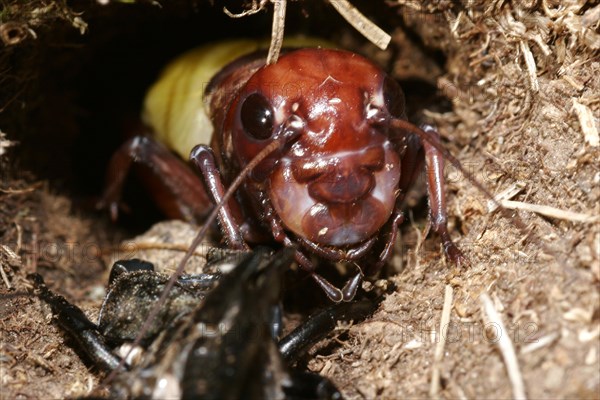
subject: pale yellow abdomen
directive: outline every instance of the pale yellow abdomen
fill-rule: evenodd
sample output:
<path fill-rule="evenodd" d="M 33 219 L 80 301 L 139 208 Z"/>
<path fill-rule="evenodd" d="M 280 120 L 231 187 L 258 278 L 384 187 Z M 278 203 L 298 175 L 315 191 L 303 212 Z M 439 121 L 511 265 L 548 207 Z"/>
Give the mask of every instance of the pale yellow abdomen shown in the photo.
<path fill-rule="evenodd" d="M 255 51 L 259 45 L 257 41 L 243 40 L 210 44 L 189 51 L 178 57 L 167 66 L 158 80 L 149 90 L 145 99 L 143 117 L 144 122 L 154 129 L 156 139 L 162 142 L 177 153 L 184 159 L 188 159 L 191 149 L 198 144 L 209 144 L 213 129 L 203 101 L 204 90 L 213 76 L 227 64 L 240 56 Z"/>
<path fill-rule="evenodd" d="M 190 152 L 196 144 L 209 144 L 213 133 L 213 127 L 203 100 L 205 89 L 213 76 L 230 62 L 244 55 L 268 46 L 268 40 L 234 40 L 205 45 L 187 52 L 173 60 L 164 70 L 159 78 L 149 90 L 144 101 L 143 121 L 155 131 L 155 138 L 177 153 L 184 159 L 188 159 Z M 292 38 L 284 42 L 284 46 L 301 47 L 330 46 L 320 39 L 308 38 Z"/>

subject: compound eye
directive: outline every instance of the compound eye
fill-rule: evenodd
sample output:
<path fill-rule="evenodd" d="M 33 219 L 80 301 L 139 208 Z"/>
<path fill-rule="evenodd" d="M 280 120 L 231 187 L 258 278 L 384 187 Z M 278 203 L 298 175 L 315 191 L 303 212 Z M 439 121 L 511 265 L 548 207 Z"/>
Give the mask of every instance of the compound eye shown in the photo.
<path fill-rule="evenodd" d="M 241 107 L 241 121 L 245 132 L 255 139 L 260 140 L 264 140 L 270 138 L 273 132 L 274 118 L 274 112 L 269 102 L 266 97 L 259 93 L 253 93 L 245 99 Z"/>
<path fill-rule="evenodd" d="M 383 93 L 385 105 L 388 111 L 392 116 L 397 117 L 403 117 L 405 112 L 405 100 L 403 92 L 398 83 L 393 79 L 387 76 L 386 76 L 383 83 Z"/>

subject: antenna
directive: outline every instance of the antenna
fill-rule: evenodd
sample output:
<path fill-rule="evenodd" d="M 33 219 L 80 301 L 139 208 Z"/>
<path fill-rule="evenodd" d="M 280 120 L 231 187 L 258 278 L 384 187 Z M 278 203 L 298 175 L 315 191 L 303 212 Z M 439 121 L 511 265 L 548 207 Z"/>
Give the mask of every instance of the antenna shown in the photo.
<path fill-rule="evenodd" d="M 135 339 L 128 353 L 124 356 L 119 364 L 107 377 L 102 383 L 100 387 L 108 386 L 122 369 L 125 364 L 128 357 L 133 349 L 139 346 L 144 336 L 148 331 L 152 323 L 158 314 L 160 309 L 163 305 L 169 293 L 175 284 L 179 276 L 183 273 L 185 266 L 197 247 L 205 237 L 209 227 L 216 219 L 220 210 L 229 200 L 233 194 L 239 187 L 243 181 L 254 168 L 269 155 L 289 139 L 285 134 L 278 137 L 263 149 L 249 162 L 232 183 L 224 195 L 221 201 L 216 205 L 200 230 L 196 236 L 185 254 L 180 261 L 176 270 L 170 278 L 162 292 L 160 297 L 151 310 Z"/>

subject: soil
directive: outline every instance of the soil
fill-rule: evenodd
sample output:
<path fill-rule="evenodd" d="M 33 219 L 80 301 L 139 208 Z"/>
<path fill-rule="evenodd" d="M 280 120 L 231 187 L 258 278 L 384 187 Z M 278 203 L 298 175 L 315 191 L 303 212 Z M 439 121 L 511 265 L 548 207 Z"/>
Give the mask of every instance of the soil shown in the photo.
<path fill-rule="evenodd" d="M 444 258 L 437 235 L 423 235 L 427 220 L 423 202 L 415 200 L 386 277 L 397 286 L 371 318 L 358 324 L 340 326 L 328 340 L 312 349 L 305 366 L 332 379 L 347 399 L 398 398 L 518 398 L 520 378 L 529 399 L 600 398 L 600 175 L 598 135 L 600 110 L 600 37 L 599 33 L 600 5 L 593 1 L 452 2 L 400 0 L 379 5 L 358 1 L 352 2 L 392 35 L 391 49 L 381 53 L 354 31 L 326 5 L 291 4 L 288 10 L 289 32 L 317 32 L 320 25 L 331 40 L 380 61 L 405 88 L 412 113 L 435 122 L 449 151 L 483 187 L 495 195 L 511 187 L 519 189 L 509 198 L 519 210 L 491 211 L 487 196 L 454 168 L 448 168 L 448 208 L 452 235 L 469 260 L 469 265 L 453 265 Z M 0 265 L 5 276 L 0 282 L 0 398 L 63 398 L 89 395 L 101 378 L 52 320 L 51 311 L 33 295 L 26 274 L 40 272 L 51 288 L 96 317 L 102 299 L 109 266 L 115 257 L 132 256 L 126 244 L 132 240 L 163 248 L 163 254 L 137 254 L 165 267 L 182 254 L 194 228 L 176 221 L 155 226 L 149 236 L 132 239 L 156 222 L 156 213 L 130 197 L 134 214 L 115 226 L 89 205 L 102 188 L 103 165 L 122 138 L 118 133 L 131 113 L 137 113 L 143 90 L 167 59 L 184 49 L 221 35 L 215 31 L 202 37 L 201 20 L 220 14 L 220 8 L 201 1 L 178 1 L 161 9 L 145 1 L 71 7 L 66 2 L 8 1 L 0 15 L 0 81 L 0 165 L 3 179 L 0 188 Z M 269 33 L 270 13 L 228 21 L 226 33 L 242 35 L 261 23 Z M 506 359 L 506 343 L 514 348 L 518 372 Z M 500 317 L 495 317 L 482 305 L 488 296 Z M 553 207 L 552 212 L 525 209 L 526 205 Z M 441 327 L 442 314 L 449 315 L 449 323 Z"/>

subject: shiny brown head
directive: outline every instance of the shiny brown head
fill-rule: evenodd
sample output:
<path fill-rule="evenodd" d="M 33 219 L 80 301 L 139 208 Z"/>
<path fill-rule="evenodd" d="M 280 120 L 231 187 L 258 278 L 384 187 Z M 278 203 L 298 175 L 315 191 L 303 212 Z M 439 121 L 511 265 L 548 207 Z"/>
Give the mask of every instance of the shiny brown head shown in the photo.
<path fill-rule="evenodd" d="M 303 49 L 284 54 L 276 64 L 264 66 L 251 77 L 228 112 L 224 128 L 230 132 L 237 164 L 242 168 L 263 148 L 277 138 L 286 137 L 284 146 L 255 169 L 252 175 L 255 180 L 265 182 L 269 197 L 284 226 L 298 236 L 320 245 L 343 247 L 353 246 L 373 237 L 390 217 L 394 209 L 400 174 L 400 144 L 394 139 L 388 124 L 391 117 L 404 117 L 404 99 L 399 86 L 371 61 L 350 52 L 320 49 Z"/>

